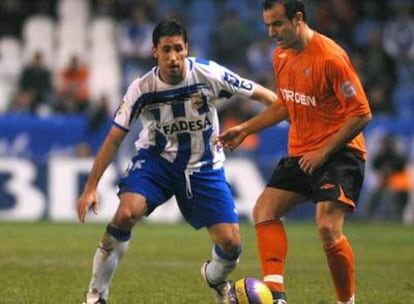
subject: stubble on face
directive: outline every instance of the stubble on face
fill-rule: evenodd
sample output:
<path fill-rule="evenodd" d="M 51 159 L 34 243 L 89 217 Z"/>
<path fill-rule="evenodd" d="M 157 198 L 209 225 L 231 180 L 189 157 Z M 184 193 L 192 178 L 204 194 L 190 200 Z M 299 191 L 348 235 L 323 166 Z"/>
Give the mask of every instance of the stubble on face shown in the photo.
<path fill-rule="evenodd" d="M 188 53 L 188 47 L 184 40 L 182 36 L 167 36 L 161 38 L 158 45 L 153 49 L 153 54 L 157 61 L 160 68 L 160 75 L 162 80 L 167 83 L 172 84 L 176 84 L 180 82 L 184 79 L 185 75 L 186 67 L 185 59 Z"/>

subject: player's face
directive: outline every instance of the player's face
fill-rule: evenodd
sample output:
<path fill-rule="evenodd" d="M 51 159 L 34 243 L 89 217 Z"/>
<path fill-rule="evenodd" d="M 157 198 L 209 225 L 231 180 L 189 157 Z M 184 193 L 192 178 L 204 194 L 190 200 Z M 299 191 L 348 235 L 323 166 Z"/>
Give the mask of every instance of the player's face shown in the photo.
<path fill-rule="evenodd" d="M 176 84 L 180 82 L 184 79 L 185 73 L 185 59 L 188 54 L 188 45 L 184 41 L 183 36 L 165 36 L 161 37 L 157 46 L 153 48 L 153 56 L 157 61 L 160 68 L 160 75 L 162 80 L 167 83 L 172 84 Z"/>
<path fill-rule="evenodd" d="M 288 18 L 285 13 L 285 7 L 281 4 L 275 4 L 272 8 L 263 11 L 263 16 L 264 22 L 268 29 L 269 36 L 275 39 L 278 46 L 284 49 L 290 48 L 294 48 L 298 42 L 299 32 L 295 18 L 293 21 Z"/>

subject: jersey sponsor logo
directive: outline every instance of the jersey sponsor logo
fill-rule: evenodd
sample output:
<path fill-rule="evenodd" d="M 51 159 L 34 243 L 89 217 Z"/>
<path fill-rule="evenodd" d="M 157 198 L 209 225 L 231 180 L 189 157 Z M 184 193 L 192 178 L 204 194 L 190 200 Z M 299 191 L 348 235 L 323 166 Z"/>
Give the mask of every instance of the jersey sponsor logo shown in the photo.
<path fill-rule="evenodd" d="M 167 123 L 157 123 L 155 127 L 160 132 L 167 136 L 175 135 L 179 133 L 197 132 L 207 130 L 212 127 L 212 123 L 207 115 L 203 115 L 196 119 L 188 120 L 190 119 L 180 118 L 175 120 Z"/>
<path fill-rule="evenodd" d="M 340 90 L 344 97 L 348 98 L 353 96 L 357 94 L 356 90 L 352 83 L 348 80 L 344 82 L 340 85 Z"/>
<path fill-rule="evenodd" d="M 316 99 L 314 96 L 310 96 L 305 94 L 301 92 L 297 92 L 292 90 L 284 89 L 280 89 L 280 91 L 284 100 L 292 102 L 306 106 L 311 106 L 316 107 L 317 103 L 316 104 Z"/>
<path fill-rule="evenodd" d="M 228 71 L 227 70 L 224 74 L 224 81 L 235 87 L 240 88 L 242 88 L 249 91 L 252 90 L 253 86 L 252 82 L 241 79 L 239 77 L 232 73 Z"/>

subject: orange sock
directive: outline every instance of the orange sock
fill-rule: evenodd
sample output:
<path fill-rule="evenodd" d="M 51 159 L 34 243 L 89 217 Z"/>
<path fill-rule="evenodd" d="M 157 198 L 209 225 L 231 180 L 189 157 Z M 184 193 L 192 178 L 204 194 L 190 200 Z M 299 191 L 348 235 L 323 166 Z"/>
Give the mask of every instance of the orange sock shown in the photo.
<path fill-rule="evenodd" d="M 327 258 L 328 263 L 335 288 L 336 292 L 337 300 L 345 302 L 347 301 L 354 295 L 355 289 L 354 256 L 352 248 L 346 237 L 344 236 L 336 243 L 330 247 L 324 248 Z"/>
<path fill-rule="evenodd" d="M 283 277 L 284 275 L 285 262 L 287 253 L 287 238 L 283 224 L 280 220 L 271 220 L 256 225 L 256 233 L 259 256 L 261 262 L 264 281 L 269 288 L 273 291 L 284 291 Z"/>

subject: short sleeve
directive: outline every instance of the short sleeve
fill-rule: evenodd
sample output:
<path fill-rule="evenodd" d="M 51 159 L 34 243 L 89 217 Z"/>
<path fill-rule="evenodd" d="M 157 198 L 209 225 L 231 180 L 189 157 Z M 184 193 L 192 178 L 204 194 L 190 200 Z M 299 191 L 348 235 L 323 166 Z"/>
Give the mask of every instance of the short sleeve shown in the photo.
<path fill-rule="evenodd" d="M 327 78 L 337 98 L 346 110 L 346 116 L 364 115 L 370 113 L 369 103 L 359 78 L 349 59 L 342 57 L 337 57 L 326 60 L 326 72 Z"/>
<path fill-rule="evenodd" d="M 126 92 L 115 114 L 113 119 L 113 123 L 122 129 L 128 131 L 137 118 L 139 113 L 139 106 L 138 101 L 141 94 L 139 87 L 140 79 L 137 79 L 131 83 Z"/>
<path fill-rule="evenodd" d="M 253 93 L 255 85 L 255 82 L 248 79 L 242 77 L 236 73 L 225 67 L 213 61 L 203 61 L 200 65 L 201 69 L 205 70 L 208 74 L 209 80 L 212 84 L 217 94 L 221 97 L 228 97 L 232 95 L 238 95 L 249 98 Z M 196 62 L 200 63 L 200 61 L 196 58 Z"/>

